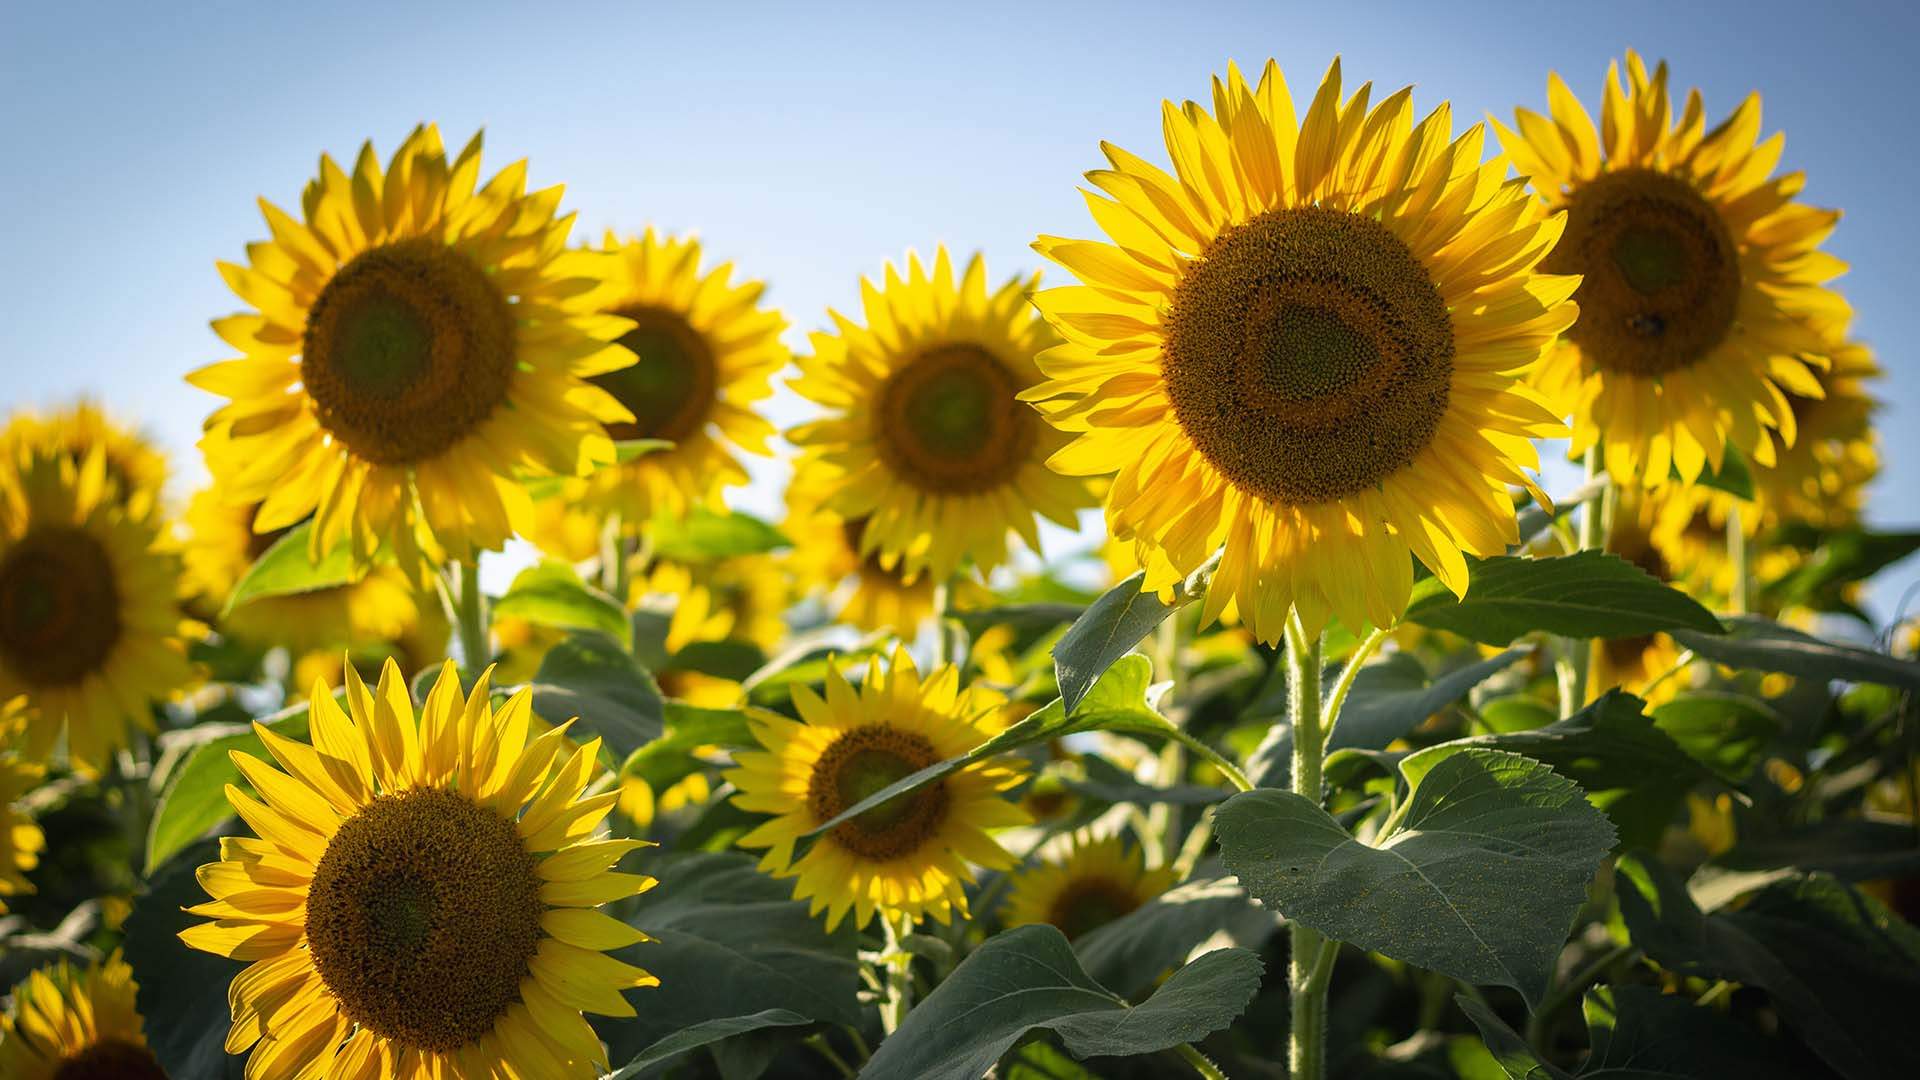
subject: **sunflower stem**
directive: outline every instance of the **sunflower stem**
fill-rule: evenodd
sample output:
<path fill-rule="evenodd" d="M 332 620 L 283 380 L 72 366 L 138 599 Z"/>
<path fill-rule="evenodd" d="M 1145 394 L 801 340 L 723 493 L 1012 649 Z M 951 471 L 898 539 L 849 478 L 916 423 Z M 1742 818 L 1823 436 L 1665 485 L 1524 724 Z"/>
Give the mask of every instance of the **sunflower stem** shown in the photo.
<path fill-rule="evenodd" d="M 1563 639 L 1564 656 L 1557 668 L 1561 718 L 1570 717 L 1585 704 L 1596 642 L 1591 639 Z M 1578 540 L 1579 551 L 1604 549 L 1608 539 L 1604 525 L 1606 488 L 1594 492 L 1581 507 Z M 1600 450 L 1597 445 L 1587 449 L 1584 460 L 1587 487 L 1591 489 L 1601 470 Z"/>
<path fill-rule="evenodd" d="M 822 1033 L 816 1033 L 803 1040 L 806 1045 L 813 1049 L 834 1066 L 842 1077 L 856 1077 L 856 1072 L 837 1051 L 836 1052 Z"/>
<path fill-rule="evenodd" d="M 1195 1073 L 1206 1080 L 1226 1080 L 1224 1072 L 1202 1053 L 1189 1043 L 1181 1043 L 1174 1048 L 1176 1053 L 1194 1069 Z"/>
<path fill-rule="evenodd" d="M 936 633 L 934 643 L 933 665 L 936 669 L 952 661 L 952 651 L 949 633 L 948 620 L 950 600 L 950 585 L 948 581 L 942 580 L 935 585 L 933 593 L 934 619 Z"/>
<path fill-rule="evenodd" d="M 1288 1054 L 1290 1080 L 1322 1080 L 1325 1074 L 1324 1048 L 1326 1033 L 1327 986 L 1332 966 L 1331 944 L 1317 931 L 1290 920 L 1289 986 L 1290 990 L 1290 1028 Z M 1323 725 L 1321 685 L 1322 645 L 1318 635 L 1308 635 L 1296 609 L 1290 615 L 1286 626 L 1289 712 L 1293 728 L 1292 751 L 1292 789 L 1318 806 L 1322 801 L 1323 781 L 1322 770 L 1328 725 Z"/>
<path fill-rule="evenodd" d="M 471 674 L 477 675 L 491 658 L 492 654 L 486 612 L 485 598 L 480 588 L 477 559 L 459 563 L 458 571 L 459 579 L 456 595 L 457 629 L 462 657 Z"/>
<path fill-rule="evenodd" d="M 1156 674 L 1169 685 L 1159 702 L 1160 711 L 1167 713 L 1176 703 L 1183 684 L 1181 665 L 1183 643 L 1177 610 L 1161 622 L 1155 633 L 1152 659 Z M 1158 756 L 1156 778 L 1161 785 L 1175 786 L 1186 771 L 1185 747 L 1191 745 L 1211 760 L 1224 764 L 1231 780 L 1238 770 L 1186 733 L 1179 719 L 1168 717 L 1175 729 Z M 1158 862 L 1163 865 L 1175 862 L 1179 856 L 1179 840 L 1175 837 L 1174 806 L 1162 801 L 1150 807 L 1148 813 L 1149 831 L 1157 840 Z M 1234 784 L 1244 790 L 1245 779 L 1242 775 Z"/>
<path fill-rule="evenodd" d="M 1733 614 L 1748 614 L 1752 605 L 1752 576 L 1750 568 L 1749 542 L 1744 529 L 1740 507 L 1736 504 L 1728 512 L 1726 523 L 1726 546 L 1733 573 L 1730 607 Z"/>
<path fill-rule="evenodd" d="M 888 913 L 882 912 L 882 923 L 885 935 L 885 945 L 881 963 L 884 969 L 885 995 L 880 1006 L 880 1015 L 884 1036 L 891 1036 L 899 1027 L 911 1009 L 912 985 L 912 955 L 904 945 L 904 939 L 911 931 L 911 916 L 905 915 L 899 916 L 899 926 L 895 925 L 895 917 Z"/>

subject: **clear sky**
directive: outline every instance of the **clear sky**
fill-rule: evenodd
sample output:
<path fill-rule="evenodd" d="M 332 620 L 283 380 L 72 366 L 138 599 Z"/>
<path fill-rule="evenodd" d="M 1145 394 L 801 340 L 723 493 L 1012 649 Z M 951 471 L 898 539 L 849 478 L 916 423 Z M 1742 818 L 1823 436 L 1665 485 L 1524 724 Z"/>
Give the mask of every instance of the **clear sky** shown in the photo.
<path fill-rule="evenodd" d="M 1808 199 L 1847 211 L 1830 248 L 1854 267 L 1841 283 L 1885 369 L 1884 457 L 1871 517 L 1887 527 L 1920 523 L 1920 377 L 1909 343 L 1920 339 L 1920 303 L 1907 296 L 1919 243 L 1910 77 L 1920 17 L 1905 3 L 1303 4 L 1116 3 L 671 5 L 631 3 L 0 3 L 0 347 L 0 408 L 95 395 L 178 451 L 180 472 L 198 478 L 193 439 L 215 400 L 180 381 L 185 371 L 226 354 L 206 322 L 240 308 L 213 268 L 265 234 L 256 196 L 293 208 L 321 150 L 347 162 L 368 137 L 385 156 L 417 121 L 436 120 L 453 146 L 484 125 L 489 171 L 525 155 L 535 184 L 564 183 L 583 237 L 650 224 L 699 231 L 715 254 L 768 281 L 799 348 L 829 306 L 854 307 L 858 277 L 910 248 L 984 249 L 995 278 L 1038 267 L 1028 244 L 1037 233 L 1093 235 L 1076 186 L 1105 138 L 1161 162 L 1160 99 L 1205 98 L 1209 77 L 1233 57 L 1249 70 L 1276 56 L 1302 102 L 1334 54 L 1342 54 L 1349 84 L 1415 85 L 1417 108 L 1452 99 L 1457 121 L 1544 105 L 1546 72 L 1558 69 L 1586 101 L 1595 101 L 1609 60 L 1628 47 L 1671 60 L 1679 84 L 1701 86 L 1715 121 L 1754 88 L 1764 92 L 1766 129 L 1787 132 L 1785 165 L 1809 172 Z M 1883 617 L 1920 574 L 1912 563 L 1884 576 L 1872 597 Z M 746 502 L 767 506 L 777 478 L 769 472 Z M 799 415 L 790 399 L 776 408 L 783 423 Z"/>

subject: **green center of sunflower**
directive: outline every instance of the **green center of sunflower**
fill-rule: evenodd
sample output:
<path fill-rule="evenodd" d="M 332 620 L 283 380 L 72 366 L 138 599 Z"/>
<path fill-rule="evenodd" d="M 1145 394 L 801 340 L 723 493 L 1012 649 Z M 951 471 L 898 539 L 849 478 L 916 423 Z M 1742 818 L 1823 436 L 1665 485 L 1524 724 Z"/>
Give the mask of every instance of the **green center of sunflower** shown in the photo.
<path fill-rule="evenodd" d="M 505 402 L 516 363 L 516 324 L 508 303 L 484 272 L 467 257 L 424 238 L 382 246 L 362 252 L 331 277 L 312 307 L 305 330 L 301 363 L 302 379 L 321 425 L 360 458 L 381 465 L 408 465 L 436 456 L 472 433 Z"/>
<path fill-rule="evenodd" d="M 169 1080 L 150 1050 L 127 1040 L 108 1038 L 88 1045 L 78 1053 L 61 1060 L 49 1080 Z"/>
<path fill-rule="evenodd" d="M 1402 241 L 1373 219 L 1326 208 L 1272 210 L 1222 233 L 1178 284 L 1168 316 L 1161 372 L 1177 419 L 1199 452 L 1241 489 L 1278 505 L 1310 505 L 1354 495 L 1410 464 L 1428 444 L 1447 408 L 1454 352 L 1451 316 L 1431 277 Z"/>
<path fill-rule="evenodd" d="M 1104 877 L 1087 877 L 1073 880 L 1063 888 L 1048 909 L 1047 921 L 1059 929 L 1070 941 L 1134 911 L 1141 903 L 1133 890 Z"/>
<path fill-rule="evenodd" d="M 31 529 L 0 556 L 0 657 L 21 679 L 35 686 L 71 686 L 101 669 L 121 636 L 120 597 L 113 566 L 101 542 L 85 530 L 71 527 L 41 527 Z"/>
<path fill-rule="evenodd" d="M 1581 315 L 1566 335 L 1602 370 L 1640 376 L 1656 376 L 1692 367 L 1724 339 L 1736 316 L 1741 285 L 1737 249 L 1718 211 L 1685 180 L 1649 169 L 1629 169 L 1604 174 L 1579 186 L 1568 199 L 1566 232 L 1540 268 L 1548 272 L 1584 275 L 1575 297 Z"/>
<path fill-rule="evenodd" d="M 717 392 L 717 370 L 714 354 L 705 337 L 680 313 L 657 307 L 637 306 L 619 310 L 616 314 L 636 321 L 637 325 L 617 341 L 637 356 L 636 364 L 594 377 L 591 381 L 612 395 L 636 417 L 633 421 L 608 425 L 609 435 L 618 440 L 651 438 L 681 441 L 698 432 L 707 420 Z"/>
<path fill-rule="evenodd" d="M 808 806 L 815 819 L 823 822 L 941 759 L 932 744 L 923 736 L 884 725 L 873 725 L 849 730 L 830 743 L 812 769 L 808 791 Z M 881 862 L 913 852 L 936 833 L 947 816 L 948 798 L 944 781 L 936 781 L 908 794 L 891 799 L 836 828 L 830 835 L 843 848 L 863 858 Z"/>
<path fill-rule="evenodd" d="M 418 789 L 374 800 L 341 825 L 316 867 L 308 902 L 307 934 L 316 968 L 346 1015 L 378 1035 L 417 1049 L 446 1052 L 471 1043 L 492 1029 L 499 1016 L 516 1000 L 540 938 L 543 907 L 534 856 L 522 845 L 513 822 L 451 791 Z"/>
<path fill-rule="evenodd" d="M 883 385 L 874 418 L 876 443 L 882 460 L 901 478 L 924 491 L 943 494 L 978 493 L 1007 484 L 1029 458 L 1036 436 L 1034 412 L 1016 399 L 1022 387 L 1012 372 L 989 351 L 974 344 L 946 344 L 927 350 L 893 373 Z"/>

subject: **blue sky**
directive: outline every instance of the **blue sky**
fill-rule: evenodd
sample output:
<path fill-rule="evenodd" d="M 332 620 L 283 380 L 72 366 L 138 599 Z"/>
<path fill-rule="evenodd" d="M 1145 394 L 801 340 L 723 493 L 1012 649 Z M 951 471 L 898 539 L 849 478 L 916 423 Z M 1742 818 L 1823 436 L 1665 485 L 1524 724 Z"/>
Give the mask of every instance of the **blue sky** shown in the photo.
<path fill-rule="evenodd" d="M 1337 52 L 1351 84 L 1414 85 L 1419 107 L 1450 97 L 1460 120 L 1544 105 L 1546 72 L 1558 69 L 1584 99 L 1595 100 L 1608 61 L 1629 46 L 1671 61 L 1680 84 L 1701 86 L 1716 120 L 1752 88 L 1766 95 L 1766 128 L 1787 132 L 1786 166 L 1808 170 L 1807 198 L 1847 211 L 1831 249 L 1854 266 L 1841 282 L 1885 368 L 1884 457 L 1871 517 L 1887 527 L 1920 522 L 1920 378 L 1906 344 L 1920 338 L 1920 306 L 1909 297 L 1920 227 L 1913 205 L 1913 111 L 1906 81 L 1920 18 L 1903 4 L 1668 3 L 1583 5 L 1257 4 L 686 5 L 622 4 L 13 4 L 0 14 L 0 204 L 8 208 L 0 264 L 0 407 L 56 403 L 90 392 L 179 452 L 181 472 L 198 477 L 192 442 L 214 400 L 181 382 L 181 374 L 224 353 L 206 322 L 239 307 L 212 267 L 266 234 L 254 198 L 293 206 L 322 149 L 346 160 L 370 136 L 384 155 L 416 121 L 437 120 L 451 144 L 484 125 L 491 168 L 528 156 L 534 184 L 564 183 L 584 236 L 649 224 L 700 231 L 713 253 L 768 281 L 798 348 L 829 306 L 854 307 L 858 277 L 910 248 L 984 249 L 995 278 L 1038 267 L 1028 244 L 1036 233 L 1092 234 L 1076 185 L 1104 138 L 1160 161 L 1158 101 L 1199 96 L 1230 57 L 1251 69 L 1276 56 L 1303 98 Z M 1885 576 L 1872 597 L 1884 616 L 1920 574 L 1911 564 Z M 767 506 L 777 480 L 770 472 L 745 501 Z M 777 419 L 800 415 L 783 400 Z"/>

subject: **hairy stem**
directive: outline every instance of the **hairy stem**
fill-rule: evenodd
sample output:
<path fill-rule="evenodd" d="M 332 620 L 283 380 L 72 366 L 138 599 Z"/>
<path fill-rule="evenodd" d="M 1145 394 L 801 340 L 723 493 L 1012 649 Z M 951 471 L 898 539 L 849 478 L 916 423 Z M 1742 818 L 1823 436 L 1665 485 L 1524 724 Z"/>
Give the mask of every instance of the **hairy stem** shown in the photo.
<path fill-rule="evenodd" d="M 1208 1058 L 1189 1043 L 1182 1043 L 1174 1048 L 1175 1052 L 1194 1069 L 1195 1073 L 1206 1080 L 1226 1080 L 1224 1072 Z"/>
<path fill-rule="evenodd" d="M 1291 1080 L 1324 1080 L 1325 1056 L 1327 984 L 1336 943 L 1327 942 L 1320 933 L 1295 921 L 1290 926 L 1289 988 L 1290 995 L 1289 1074 Z M 1292 753 L 1292 785 L 1295 792 L 1319 804 L 1323 793 L 1322 770 L 1326 733 L 1322 720 L 1321 673 L 1322 668 L 1321 643 L 1318 636 L 1309 637 L 1296 611 L 1290 614 L 1287 629 L 1289 715 L 1293 726 Z"/>

